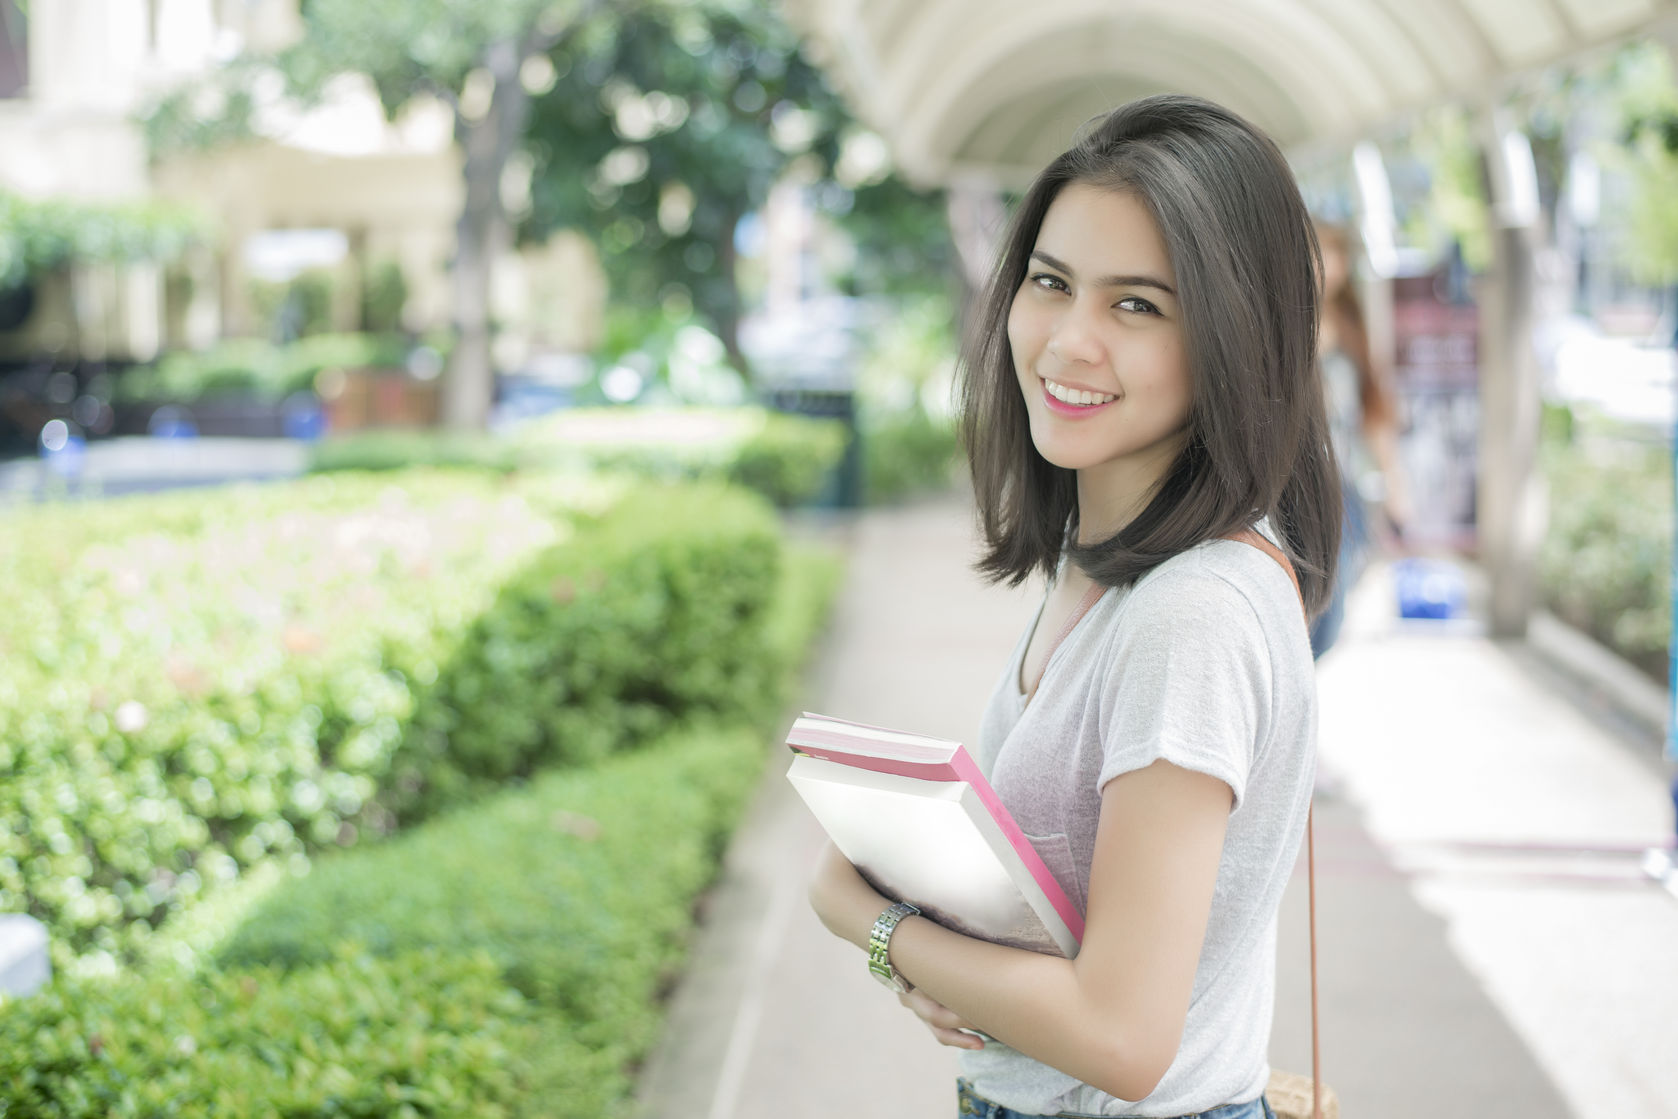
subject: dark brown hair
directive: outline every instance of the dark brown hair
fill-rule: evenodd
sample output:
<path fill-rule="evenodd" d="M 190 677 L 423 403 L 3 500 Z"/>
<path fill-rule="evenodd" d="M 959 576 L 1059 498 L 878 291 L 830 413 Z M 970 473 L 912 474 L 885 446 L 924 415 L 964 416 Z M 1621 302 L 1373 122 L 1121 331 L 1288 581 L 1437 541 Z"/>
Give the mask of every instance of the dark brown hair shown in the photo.
<path fill-rule="evenodd" d="M 1074 145 L 1038 175 L 1015 210 L 992 277 L 973 317 L 959 367 L 960 430 L 967 450 L 986 549 L 976 567 L 992 580 L 1017 584 L 1037 569 L 1051 576 L 1063 551 L 1097 582 L 1122 586 L 1197 543 L 1240 532 L 1267 514 L 1298 574 L 1312 616 L 1328 601 L 1339 537 L 1342 498 L 1315 363 L 1319 260 L 1312 224 L 1283 156 L 1268 137 L 1236 115 L 1210 102 L 1186 96 L 1161 95 L 1130 102 L 1091 122 Z M 1072 182 L 1128 193 L 1146 205 L 1162 235 L 1176 278 L 1192 392 L 1187 441 L 1144 510 L 1115 536 L 1083 547 L 1078 544 L 1075 472 L 1048 463 L 1035 449 L 1007 335 L 1008 316 L 1049 205 Z"/>

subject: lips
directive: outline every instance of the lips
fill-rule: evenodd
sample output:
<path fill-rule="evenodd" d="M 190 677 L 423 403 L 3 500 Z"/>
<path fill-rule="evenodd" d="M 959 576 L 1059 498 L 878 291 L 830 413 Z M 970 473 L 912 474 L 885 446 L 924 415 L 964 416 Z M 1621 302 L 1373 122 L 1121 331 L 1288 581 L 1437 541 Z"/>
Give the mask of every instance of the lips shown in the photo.
<path fill-rule="evenodd" d="M 1058 398 L 1050 388 L 1050 382 L 1045 378 L 1043 382 L 1043 402 L 1048 409 L 1058 415 L 1081 418 L 1095 415 L 1117 401 L 1118 397 L 1108 396 L 1099 403 L 1085 404 L 1072 403 Z M 1084 399 L 1088 399 L 1097 395 L 1084 390 L 1072 390 L 1073 394 Z M 1068 392 L 1067 387 L 1054 383 L 1064 393 Z"/>

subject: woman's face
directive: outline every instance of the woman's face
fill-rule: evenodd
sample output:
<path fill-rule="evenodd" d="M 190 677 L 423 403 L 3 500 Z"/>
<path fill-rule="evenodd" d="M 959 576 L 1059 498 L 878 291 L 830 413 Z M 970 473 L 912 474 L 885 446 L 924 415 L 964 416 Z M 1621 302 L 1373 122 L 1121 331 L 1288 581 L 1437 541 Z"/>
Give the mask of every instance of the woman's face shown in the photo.
<path fill-rule="evenodd" d="M 1159 480 L 1184 444 L 1192 395 L 1176 281 L 1163 241 L 1148 208 L 1132 195 L 1076 182 L 1061 189 L 1044 217 L 1024 279 L 1013 300 L 1007 325 L 1014 366 L 1027 408 L 1034 445 L 1048 462 L 1080 472 L 1080 484 L 1107 479 L 1135 497 Z"/>

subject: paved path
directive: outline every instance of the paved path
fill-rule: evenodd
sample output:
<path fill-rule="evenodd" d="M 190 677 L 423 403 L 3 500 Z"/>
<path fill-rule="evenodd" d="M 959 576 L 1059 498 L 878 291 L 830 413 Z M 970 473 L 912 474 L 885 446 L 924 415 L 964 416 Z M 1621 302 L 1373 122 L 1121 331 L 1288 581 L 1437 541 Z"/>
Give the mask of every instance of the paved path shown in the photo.
<path fill-rule="evenodd" d="M 1523 652 L 1467 633 L 1404 630 L 1388 619 L 1382 572 L 1362 584 L 1343 643 L 1321 666 L 1323 777 L 1318 823 L 1325 1069 L 1352 1118 L 1489 1116 L 1678 1119 L 1678 1061 L 1671 1060 L 1678 1013 L 1678 901 L 1636 874 L 1637 855 L 1672 832 L 1663 768 L 1654 752 L 1572 702 L 1570 688 Z M 803 899 L 803 882 L 821 836 L 785 783 L 777 754 L 727 859 L 661 1045 L 642 1078 L 645 1119 L 885 1118 L 953 1115 L 953 1058 L 865 974 L 859 954 L 822 931 Z M 855 719 L 972 739 L 980 703 L 1036 602 L 1032 591 L 985 588 L 966 568 L 973 548 L 966 508 L 954 498 L 864 514 L 839 531 L 851 553 L 850 575 L 802 706 Z M 1284 905 L 1274 1061 L 1304 1070 L 1309 1057 L 1302 883 L 1297 879 Z"/>

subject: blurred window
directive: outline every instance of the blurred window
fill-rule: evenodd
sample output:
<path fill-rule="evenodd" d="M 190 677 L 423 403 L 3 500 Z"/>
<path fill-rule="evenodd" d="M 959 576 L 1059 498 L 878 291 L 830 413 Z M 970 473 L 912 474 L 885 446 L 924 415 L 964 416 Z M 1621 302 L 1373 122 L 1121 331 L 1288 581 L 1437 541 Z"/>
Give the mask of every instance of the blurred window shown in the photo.
<path fill-rule="evenodd" d="M 25 95 L 28 84 L 27 18 L 16 0 L 0 0 L 0 98 L 16 98 Z"/>

